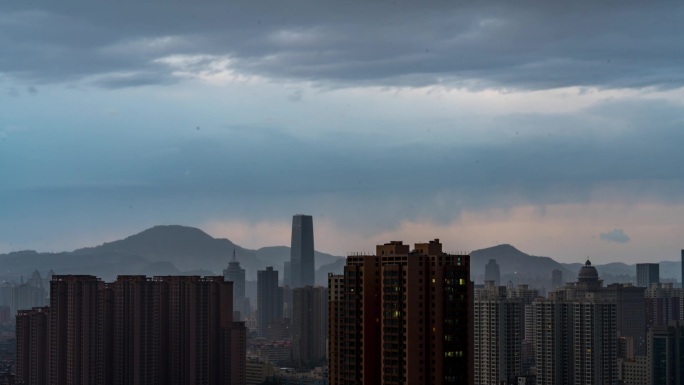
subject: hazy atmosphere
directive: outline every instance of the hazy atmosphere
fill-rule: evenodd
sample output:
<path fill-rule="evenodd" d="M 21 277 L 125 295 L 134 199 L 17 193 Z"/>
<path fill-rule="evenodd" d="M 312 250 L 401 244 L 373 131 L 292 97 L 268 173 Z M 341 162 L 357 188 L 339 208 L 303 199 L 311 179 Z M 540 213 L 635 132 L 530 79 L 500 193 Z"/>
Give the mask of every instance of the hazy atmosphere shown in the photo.
<path fill-rule="evenodd" d="M 155 225 L 176 224 L 199 227 L 214 237 L 224 237 L 246 248 L 289 244 L 293 213 L 313 215 L 316 250 L 336 255 L 371 250 L 375 244 L 397 239 L 412 243 L 439 237 L 447 250 L 473 250 L 507 242 L 530 254 L 550 256 L 561 262 L 583 262 L 589 255 L 594 263 L 676 260 L 684 246 L 684 14 L 682 2 L 645 3 L 578 1 L 563 5 L 539 1 L 475 3 L 467 2 L 329 2 L 289 1 L 176 3 L 162 8 L 160 2 L 125 2 L 111 3 L 57 2 L 1 2 L 0 14 L 0 253 L 22 250 L 61 251 L 113 241 Z"/>

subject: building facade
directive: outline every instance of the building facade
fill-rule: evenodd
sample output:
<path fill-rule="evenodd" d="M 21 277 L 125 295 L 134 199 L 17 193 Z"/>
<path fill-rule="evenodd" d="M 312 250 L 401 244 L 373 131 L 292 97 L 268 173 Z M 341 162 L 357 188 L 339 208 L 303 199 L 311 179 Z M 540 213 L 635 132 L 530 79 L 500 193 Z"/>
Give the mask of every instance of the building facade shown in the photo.
<path fill-rule="evenodd" d="M 267 267 L 266 270 L 261 270 L 257 272 L 257 333 L 259 337 L 266 337 L 268 325 L 272 322 L 283 318 L 283 290 L 278 284 L 278 272 L 271 267 Z"/>
<path fill-rule="evenodd" d="M 184 385 L 201 384 L 245 384 L 246 333 L 244 324 L 232 320 L 232 283 L 224 281 L 223 277 L 171 276 L 149 278 L 144 276 L 119 276 L 116 281 L 108 284 L 93 276 L 55 275 L 51 283 L 50 307 L 20 314 L 17 319 L 23 326 L 45 312 L 46 357 L 46 384 L 92 384 L 99 385 L 134 384 Z M 39 362 L 40 356 L 35 348 L 23 343 L 17 345 L 18 362 Z M 31 371 L 18 371 L 17 383 L 34 383 Z"/>
<path fill-rule="evenodd" d="M 523 304 L 514 298 L 509 298 L 506 286 L 496 286 L 493 281 L 486 281 L 484 289 L 475 289 L 474 312 L 474 336 L 474 385 L 485 385 L 507 383 L 515 380 L 516 376 L 522 373 L 522 359 L 523 325 L 521 308 Z"/>
<path fill-rule="evenodd" d="M 312 216 L 306 215 L 294 215 L 292 222 L 291 247 L 290 270 L 289 285 L 293 288 L 315 285 L 314 243 L 313 221 Z"/>
<path fill-rule="evenodd" d="M 233 309 L 239 312 L 240 316 L 239 320 L 244 320 L 251 314 L 250 304 L 245 295 L 245 269 L 241 268 L 240 263 L 237 261 L 235 249 L 233 253 L 232 259 L 227 268 L 223 270 L 223 275 L 225 280 L 233 283 Z"/>
<path fill-rule="evenodd" d="M 655 263 L 640 263 L 636 265 L 637 286 L 642 287 L 649 288 L 652 284 L 659 283 L 659 264 Z"/>
<path fill-rule="evenodd" d="M 489 281 L 493 281 L 495 286 L 499 286 L 501 281 L 500 267 L 495 259 L 489 259 L 488 263 L 485 266 L 485 282 Z"/>
<path fill-rule="evenodd" d="M 439 239 L 415 245 L 413 250 L 399 241 L 377 246 L 375 255 L 354 254 L 349 256 L 342 276 L 329 275 L 330 305 L 330 384 L 393 384 L 473 384 L 473 378 L 473 294 L 469 268 L 469 256 L 444 253 Z"/>
<path fill-rule="evenodd" d="M 316 366 L 325 364 L 328 328 L 328 289 L 323 287 L 306 287 L 293 289 L 293 316 L 292 320 L 293 330 L 293 358 L 295 366 L 299 368 L 312 368 Z"/>

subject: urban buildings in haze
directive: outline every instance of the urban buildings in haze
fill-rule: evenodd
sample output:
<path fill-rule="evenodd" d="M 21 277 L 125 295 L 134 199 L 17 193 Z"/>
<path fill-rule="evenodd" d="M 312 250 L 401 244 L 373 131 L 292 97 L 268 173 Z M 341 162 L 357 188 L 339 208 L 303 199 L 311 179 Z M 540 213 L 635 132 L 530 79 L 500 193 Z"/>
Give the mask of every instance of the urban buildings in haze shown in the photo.
<path fill-rule="evenodd" d="M 237 261 L 235 249 L 233 251 L 232 259 L 227 268 L 223 270 L 223 275 L 225 280 L 233 283 L 233 309 L 239 313 L 239 320 L 243 320 L 250 315 L 251 311 L 249 300 L 245 295 L 245 269 L 241 268 L 240 263 Z"/>
<path fill-rule="evenodd" d="M 485 281 L 493 281 L 495 287 L 500 285 L 501 276 L 500 272 L 500 268 L 496 260 L 491 258 L 485 266 Z"/>
<path fill-rule="evenodd" d="M 269 324 L 274 321 L 278 321 L 283 318 L 283 291 L 279 284 L 278 272 L 269 266 L 264 270 L 257 271 L 257 333 L 259 337 L 266 337 Z"/>
<path fill-rule="evenodd" d="M 562 287 L 564 283 L 563 280 L 563 274 L 562 270 L 556 269 L 555 268 L 552 272 L 552 290 L 558 289 L 558 288 Z"/>
<path fill-rule="evenodd" d="M 660 282 L 659 271 L 659 264 L 655 263 L 641 263 L 636 265 L 637 286 L 642 287 L 649 288 L 652 284 Z"/>
<path fill-rule="evenodd" d="M 328 288 L 305 286 L 307 287 L 297 288 L 292 291 L 293 305 L 292 323 L 293 327 L 293 355 L 294 365 L 299 368 L 312 368 L 326 363 L 326 351 L 328 335 Z"/>
<path fill-rule="evenodd" d="M 331 385 L 352 384 L 473 384 L 473 294 L 470 279 L 470 256 L 445 254 L 438 239 L 426 243 L 417 243 L 413 249 L 399 241 L 377 246 L 375 255 L 356 254 L 348 256 L 343 275 L 329 275 L 330 321 L 329 334 L 329 379 Z"/>
<path fill-rule="evenodd" d="M 144 276 L 119 276 L 115 282 L 105 283 L 93 276 L 55 275 L 51 283 L 50 306 L 21 312 L 17 318 L 18 331 L 17 340 L 17 384 L 92 384 L 96 385 L 133 384 L 183 385 L 188 384 L 245 384 L 246 332 L 243 322 L 233 322 L 232 295 L 232 283 L 224 281 L 224 277 L 170 276 L 149 278 Z"/>
<path fill-rule="evenodd" d="M 312 216 L 306 215 L 294 215 L 292 222 L 290 270 L 290 275 L 286 280 L 292 288 L 308 286 L 314 286 L 315 282 L 314 251 L 314 242 L 313 223 Z"/>

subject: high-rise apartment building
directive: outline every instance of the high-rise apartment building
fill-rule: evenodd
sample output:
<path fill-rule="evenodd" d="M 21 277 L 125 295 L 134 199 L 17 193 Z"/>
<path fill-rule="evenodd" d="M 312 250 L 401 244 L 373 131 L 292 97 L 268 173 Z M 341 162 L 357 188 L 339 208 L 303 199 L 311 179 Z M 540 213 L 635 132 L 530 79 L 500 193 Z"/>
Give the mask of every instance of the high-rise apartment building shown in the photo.
<path fill-rule="evenodd" d="M 28 385 L 42 385 L 47 383 L 48 341 L 48 333 L 49 311 L 49 307 L 40 307 L 29 310 L 20 310 L 16 318 L 16 342 L 17 346 L 15 362 L 15 369 L 16 377 L 21 379 L 22 383 Z"/>
<path fill-rule="evenodd" d="M 306 215 L 294 215 L 292 222 L 291 247 L 290 270 L 289 283 L 292 288 L 307 286 L 314 286 L 315 282 L 314 251 L 314 242 L 313 223 L 312 216 Z"/>
<path fill-rule="evenodd" d="M 667 326 L 672 321 L 680 320 L 684 319 L 684 289 L 680 288 L 675 288 L 672 283 L 664 283 L 651 286 L 645 290 L 645 311 L 646 331 L 654 326 Z"/>
<path fill-rule="evenodd" d="M 516 376 L 522 374 L 521 360 L 521 351 L 523 339 L 523 328 L 521 306 L 524 306 L 520 300 L 508 297 L 506 286 L 496 286 L 493 281 L 486 281 L 484 289 L 475 289 L 474 312 L 474 336 L 474 385 L 485 385 L 515 382 Z"/>
<path fill-rule="evenodd" d="M 35 309 L 17 317 L 23 325 L 41 317 L 41 312 L 48 315 L 43 331 L 47 335 L 46 352 L 47 384 L 91 384 L 98 385 L 139 384 L 180 385 L 203 384 L 245 384 L 246 331 L 243 323 L 232 321 L 232 283 L 224 281 L 224 277 L 170 276 L 149 278 L 144 276 L 119 276 L 115 282 L 107 284 L 92 276 L 55 275 L 51 283 L 51 307 L 43 309 Z M 40 356 L 31 345 L 18 344 L 17 356 L 24 362 L 39 362 Z M 18 383 L 33 383 L 31 371 L 22 370 L 17 377 Z M 30 336 L 40 336 L 31 329 Z"/>
<path fill-rule="evenodd" d="M 495 286 L 499 286 L 501 281 L 500 268 L 496 260 L 491 258 L 485 266 L 485 281 L 493 281 Z"/>
<path fill-rule="evenodd" d="M 240 313 L 240 319 L 243 320 L 247 318 L 251 312 L 249 301 L 246 299 L 245 292 L 245 269 L 241 268 L 240 264 L 237 260 L 235 251 L 234 249 L 232 259 L 227 268 L 223 270 L 223 275 L 225 280 L 233 283 L 233 308 Z"/>
<path fill-rule="evenodd" d="M 627 350 L 619 357 L 624 358 L 635 359 L 634 355 L 642 356 L 646 354 L 647 341 L 646 340 L 646 323 L 645 288 L 633 286 L 632 284 L 622 284 L 617 283 L 609 285 L 601 291 L 601 298 L 616 304 L 616 329 L 620 337 L 624 337 L 630 339 L 633 347 L 633 355 Z"/>
<path fill-rule="evenodd" d="M 604 288 L 595 268 L 588 262 L 580 268 L 577 282 L 551 294 L 549 299 L 537 300 L 532 304 L 533 308 L 537 378 L 537 385 L 576 384 L 598 384 L 605 385 L 614 384 L 617 379 L 617 310 L 618 304 L 613 296 L 617 298 L 616 291 L 611 292 Z"/>
<path fill-rule="evenodd" d="M 266 337 L 268 325 L 272 322 L 283 318 L 283 290 L 278 284 L 278 272 L 271 267 L 267 267 L 266 270 L 261 270 L 257 272 L 257 333 L 259 337 Z"/>
<path fill-rule="evenodd" d="M 608 385 L 615 384 L 617 377 L 616 361 L 617 357 L 615 307 L 615 303 L 586 300 L 567 301 L 563 300 L 538 300 L 533 305 L 535 320 L 534 324 L 536 336 L 535 341 L 537 385 L 578 384 L 595 384 Z"/>
<path fill-rule="evenodd" d="M 648 337 L 648 357 L 649 385 L 679 385 L 684 383 L 684 322 L 680 321 L 672 321 L 666 326 L 655 326 L 649 330 Z"/>
<path fill-rule="evenodd" d="M 48 369 L 48 384 L 103 384 L 106 376 L 105 366 L 107 362 L 105 358 L 105 283 L 96 277 L 88 275 L 55 275 L 51 281 L 50 294 L 49 350 Z"/>
<path fill-rule="evenodd" d="M 636 265 L 637 286 L 642 287 L 648 288 L 655 283 L 659 283 L 659 264 L 655 263 L 640 263 Z"/>
<path fill-rule="evenodd" d="M 425 243 L 417 243 L 412 251 L 409 246 L 397 241 L 377 246 L 375 255 L 356 254 L 348 256 L 343 276 L 329 275 L 330 305 L 330 342 L 329 346 L 330 384 L 412 384 L 473 384 L 473 378 L 473 314 L 473 293 L 470 281 L 469 256 L 444 253 L 439 239 Z"/>
<path fill-rule="evenodd" d="M 323 287 L 308 287 L 297 288 L 292 291 L 293 305 L 292 323 L 293 327 L 293 356 L 294 364 L 300 368 L 313 367 L 325 363 L 328 329 L 328 289 Z"/>

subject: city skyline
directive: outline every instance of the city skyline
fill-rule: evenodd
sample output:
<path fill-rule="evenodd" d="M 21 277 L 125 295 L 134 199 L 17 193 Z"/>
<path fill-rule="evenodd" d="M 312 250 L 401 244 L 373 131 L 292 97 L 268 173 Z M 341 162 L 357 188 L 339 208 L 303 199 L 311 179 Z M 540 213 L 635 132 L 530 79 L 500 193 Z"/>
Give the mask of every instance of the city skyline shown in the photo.
<path fill-rule="evenodd" d="M 9 3 L 0 5 L 0 40 L 4 53 L 0 68 L 0 252 L 28 249 L 63 251 L 101 243 L 159 224 L 192 225 L 247 246 L 288 244 L 291 213 L 305 212 L 315 216 L 317 249 L 340 256 L 391 239 L 419 239 L 436 236 L 467 251 L 507 243 L 536 255 L 551 255 L 563 262 L 575 262 L 580 255 L 604 262 L 676 259 L 675 251 L 684 248 L 684 184 L 681 119 L 684 77 L 679 65 L 682 4 L 667 1 L 656 4 L 629 3 L 618 7 L 586 1 L 561 4 L 536 2 L 477 4 L 462 2 L 415 4 L 407 2 L 367 4 L 355 1 L 331 4 L 297 0 L 290 4 L 268 1 L 243 7 L 236 4 L 109 4 L 100 7 L 90 4 Z"/>

